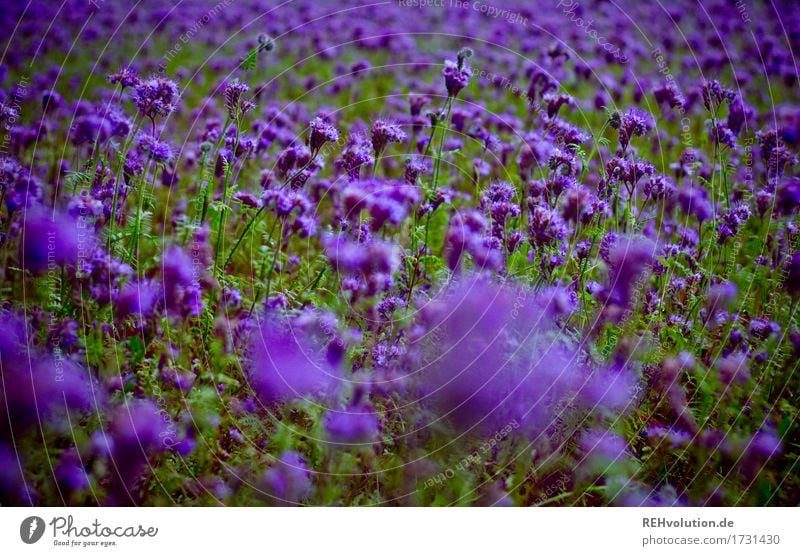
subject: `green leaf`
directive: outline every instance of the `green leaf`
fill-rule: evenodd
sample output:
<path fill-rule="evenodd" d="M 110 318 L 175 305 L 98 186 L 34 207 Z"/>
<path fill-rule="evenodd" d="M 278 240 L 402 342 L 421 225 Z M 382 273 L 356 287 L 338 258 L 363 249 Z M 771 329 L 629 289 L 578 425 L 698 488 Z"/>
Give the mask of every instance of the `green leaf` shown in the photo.
<path fill-rule="evenodd" d="M 255 48 L 248 53 L 241 63 L 241 68 L 245 71 L 251 71 L 255 70 L 257 66 L 257 62 L 258 48 Z"/>

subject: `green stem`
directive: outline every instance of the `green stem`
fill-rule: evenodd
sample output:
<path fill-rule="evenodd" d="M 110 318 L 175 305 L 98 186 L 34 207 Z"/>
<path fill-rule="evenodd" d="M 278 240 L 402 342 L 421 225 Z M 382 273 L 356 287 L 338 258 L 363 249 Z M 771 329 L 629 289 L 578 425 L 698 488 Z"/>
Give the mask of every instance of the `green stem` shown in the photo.
<path fill-rule="evenodd" d="M 118 200 L 119 186 L 127 155 L 129 149 L 133 140 L 138 133 L 143 122 L 143 117 L 139 116 L 136 123 L 133 133 L 127 138 L 123 144 L 123 149 L 115 177 L 114 192 L 112 200 L 111 215 L 107 243 L 107 249 L 111 255 L 112 246 L 116 223 L 116 212 Z"/>
<path fill-rule="evenodd" d="M 268 273 L 267 278 L 266 291 L 265 293 L 267 300 L 269 299 L 271 284 L 272 275 L 274 271 L 277 261 L 278 255 L 280 254 L 282 247 L 283 236 L 284 226 L 284 221 L 280 219 L 280 226 L 278 235 L 276 248 L 275 248 L 273 253 L 273 257 Z"/>
<path fill-rule="evenodd" d="M 543 501 L 534 505 L 533 507 L 539 507 L 564 500 L 574 496 L 578 498 L 584 494 L 589 493 L 597 493 L 602 492 L 607 488 L 604 486 L 594 486 L 586 489 L 580 493 L 577 493 L 573 491 L 569 491 L 550 498 Z"/>
<path fill-rule="evenodd" d="M 227 203 L 227 194 L 230 180 L 235 162 L 235 154 L 238 149 L 240 133 L 239 132 L 239 121 L 236 120 L 237 128 L 236 138 L 231 156 L 231 162 L 227 165 L 224 178 L 220 209 L 220 213 L 218 218 L 217 235 L 215 246 L 215 254 L 214 263 L 215 269 L 218 267 L 219 255 L 221 248 L 223 230 L 225 225 L 226 213 L 228 208 Z"/>
<path fill-rule="evenodd" d="M 129 264 L 133 264 L 134 253 L 136 253 L 136 266 L 138 266 L 138 242 L 141 226 L 141 219 L 144 206 L 144 202 L 147 195 L 147 187 L 145 182 L 143 182 L 139 192 L 139 200 L 134 225 L 134 230 L 131 237 L 131 246 L 128 255 L 128 260 Z M 155 187 L 155 182 L 158 171 L 158 167 L 157 165 L 153 172 L 153 174 L 150 188 L 151 192 Z"/>
<path fill-rule="evenodd" d="M 238 238 L 226 260 L 225 267 L 229 264 L 238 248 L 247 235 L 250 230 L 260 216 L 264 209 L 263 204 L 253 215 Z M 284 181 L 281 185 L 280 188 L 284 187 L 292 181 L 312 164 L 318 153 L 314 153 L 308 162 L 301 168 Z"/>
<path fill-rule="evenodd" d="M 255 213 L 247 223 L 244 229 L 238 238 L 227 258 L 223 267 L 223 268 L 227 268 L 231 261 L 236 251 L 240 245 L 247 235 L 250 229 L 255 223 L 264 209 L 263 204 Z"/>

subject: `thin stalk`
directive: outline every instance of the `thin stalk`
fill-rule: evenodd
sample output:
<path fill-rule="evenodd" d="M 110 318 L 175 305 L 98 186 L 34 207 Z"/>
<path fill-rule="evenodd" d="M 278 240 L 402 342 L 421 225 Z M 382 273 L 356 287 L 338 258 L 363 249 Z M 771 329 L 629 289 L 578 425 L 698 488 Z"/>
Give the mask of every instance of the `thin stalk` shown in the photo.
<path fill-rule="evenodd" d="M 134 223 L 134 230 L 131 237 L 131 246 L 128 255 L 128 262 L 133 263 L 134 252 L 136 254 L 136 263 L 138 267 L 138 242 L 141 225 L 141 218 L 144 207 L 144 203 L 148 190 L 146 183 L 143 182 L 139 192 L 139 199 L 136 216 Z M 153 172 L 150 188 L 154 192 L 156 176 L 158 173 L 159 167 L 157 165 Z"/>
<path fill-rule="evenodd" d="M 123 144 L 122 156 L 115 176 L 114 192 L 112 201 L 111 214 L 107 244 L 107 249 L 111 252 L 112 245 L 116 222 L 116 214 L 120 181 L 128 151 L 134 138 L 138 133 L 143 122 L 143 117 L 139 116 L 136 123 L 133 133 L 127 138 Z"/>
<path fill-rule="evenodd" d="M 263 203 L 249 221 L 238 238 L 226 260 L 225 267 L 229 264 L 238 248 L 247 235 L 250 230 L 260 216 L 264 209 Z M 291 182 L 311 165 L 319 153 L 313 153 L 312 156 L 306 164 L 283 182 L 279 188 L 282 188 Z"/>
<path fill-rule="evenodd" d="M 239 127 L 239 122 L 237 119 L 237 131 L 231 158 L 231 163 L 227 167 L 224 178 L 221 202 L 220 213 L 218 219 L 217 236 L 215 246 L 215 250 L 214 267 L 218 267 L 219 254 L 221 249 L 222 238 L 222 234 L 225 224 L 227 208 L 227 193 L 230 180 L 233 170 L 233 164 L 235 164 L 235 155 L 238 148 L 240 136 Z"/>

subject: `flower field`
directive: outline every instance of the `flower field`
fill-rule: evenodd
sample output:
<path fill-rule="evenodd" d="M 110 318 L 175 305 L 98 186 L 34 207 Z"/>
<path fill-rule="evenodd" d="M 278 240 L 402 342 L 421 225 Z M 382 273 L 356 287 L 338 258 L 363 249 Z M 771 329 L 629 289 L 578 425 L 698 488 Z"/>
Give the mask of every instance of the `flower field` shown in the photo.
<path fill-rule="evenodd" d="M 0 70 L 0 505 L 631 506 L 796 506 L 800 501 L 800 368 L 800 199 L 799 4 L 681 0 L 671 2 L 391 0 L 386 2 L 290 0 L 51 1 L 1 2 Z"/>

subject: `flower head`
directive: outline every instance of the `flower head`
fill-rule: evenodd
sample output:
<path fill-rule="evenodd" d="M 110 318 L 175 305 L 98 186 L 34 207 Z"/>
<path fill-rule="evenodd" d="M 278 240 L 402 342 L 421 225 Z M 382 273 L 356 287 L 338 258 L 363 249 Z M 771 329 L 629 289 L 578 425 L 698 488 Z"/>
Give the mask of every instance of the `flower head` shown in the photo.
<path fill-rule="evenodd" d="M 154 77 L 143 81 L 136 85 L 134 91 L 133 100 L 141 115 L 153 120 L 161 116 L 165 117 L 175 110 L 179 95 L 178 85 L 174 81 L 158 77 Z"/>
<path fill-rule="evenodd" d="M 306 461 L 299 453 L 292 451 L 287 451 L 282 453 L 280 457 L 263 475 L 260 486 L 266 493 L 275 498 L 277 503 L 284 503 L 297 504 L 312 494 L 313 488 L 311 477 Z"/>
<path fill-rule="evenodd" d="M 246 113 L 255 108 L 255 104 L 250 100 L 244 97 L 249 90 L 249 86 L 236 79 L 227 84 L 223 94 L 225 107 L 228 113 L 229 118 L 234 121 L 237 121 Z"/>
<path fill-rule="evenodd" d="M 325 346 L 306 334 L 302 326 L 294 325 L 292 320 L 282 322 L 268 315 L 266 319 L 253 333 L 250 340 L 250 367 L 247 379 L 263 404 L 329 395 L 338 386 L 339 370 L 325 358 Z"/>
<path fill-rule="evenodd" d="M 315 117 L 309 125 L 309 134 L 308 145 L 312 152 L 318 152 L 326 142 L 337 142 L 339 139 L 339 133 L 333 125 L 319 117 Z"/>
<path fill-rule="evenodd" d="M 462 63 L 454 62 L 446 59 L 442 73 L 444 77 L 446 88 L 449 96 L 456 97 L 460 91 L 468 85 L 472 74 L 472 69 Z"/>
<path fill-rule="evenodd" d="M 406 137 L 406 133 L 398 125 L 389 123 L 380 119 L 375 121 L 371 129 L 371 136 L 372 146 L 376 156 L 379 156 L 390 143 L 399 143 L 405 141 Z"/>

